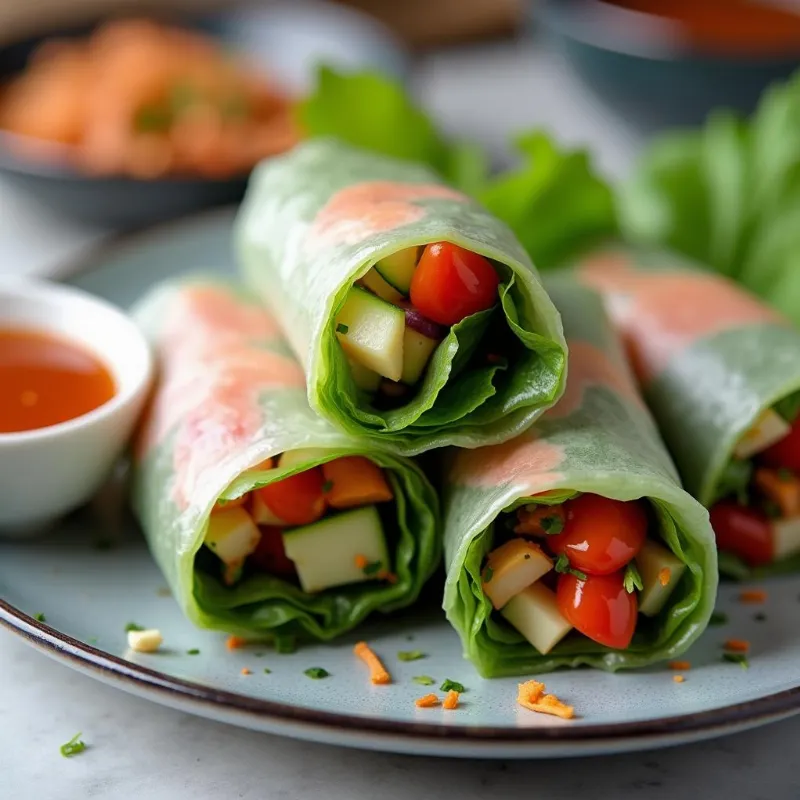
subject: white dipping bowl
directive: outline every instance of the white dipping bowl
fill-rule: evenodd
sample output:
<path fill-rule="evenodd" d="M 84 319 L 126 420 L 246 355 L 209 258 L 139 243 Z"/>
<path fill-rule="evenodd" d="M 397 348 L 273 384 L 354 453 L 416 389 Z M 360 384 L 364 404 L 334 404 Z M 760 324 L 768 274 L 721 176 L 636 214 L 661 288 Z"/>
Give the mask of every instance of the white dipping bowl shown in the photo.
<path fill-rule="evenodd" d="M 24 432 L 0 433 L 0 535 L 19 537 L 39 532 L 55 519 L 89 500 L 109 475 L 131 434 L 144 405 L 153 378 L 153 361 L 147 341 L 133 322 L 116 307 L 85 292 L 54 283 L 26 278 L 0 277 L 0 329 L 27 329 L 55 334 L 88 350 L 101 360 L 113 378 L 116 392 L 112 399 L 88 413 L 65 422 Z"/>

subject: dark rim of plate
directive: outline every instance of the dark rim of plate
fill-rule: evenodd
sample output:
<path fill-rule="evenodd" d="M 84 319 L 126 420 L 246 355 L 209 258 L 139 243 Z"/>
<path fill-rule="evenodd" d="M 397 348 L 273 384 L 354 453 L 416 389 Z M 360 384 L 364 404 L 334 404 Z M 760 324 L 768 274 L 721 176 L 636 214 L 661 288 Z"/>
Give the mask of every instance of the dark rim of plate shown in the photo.
<path fill-rule="evenodd" d="M 415 744 L 442 743 L 541 745 L 569 742 L 588 744 L 636 739 L 639 750 L 644 736 L 654 746 L 664 739 L 681 739 L 692 734 L 712 736 L 785 718 L 800 711 L 800 685 L 756 699 L 705 711 L 622 723 L 591 725 L 554 725 L 537 728 L 519 728 L 488 726 L 455 726 L 433 723 L 416 723 L 335 713 L 251 697 L 180 679 L 128 661 L 66 635 L 35 619 L 0 598 L 0 624 L 20 636 L 29 644 L 77 669 L 132 692 L 149 690 L 160 702 L 190 711 L 200 706 L 221 708 L 228 712 L 267 722 L 292 724 L 326 732 L 378 735 L 389 740 L 413 740 Z M 231 215 L 232 209 L 227 207 L 162 225 L 148 231 L 116 237 L 95 252 L 58 271 L 59 278 L 63 279 L 100 268 L 107 252 L 135 241 L 161 236 L 174 229 L 188 229 L 197 224 L 208 224 L 218 218 L 219 224 Z"/>

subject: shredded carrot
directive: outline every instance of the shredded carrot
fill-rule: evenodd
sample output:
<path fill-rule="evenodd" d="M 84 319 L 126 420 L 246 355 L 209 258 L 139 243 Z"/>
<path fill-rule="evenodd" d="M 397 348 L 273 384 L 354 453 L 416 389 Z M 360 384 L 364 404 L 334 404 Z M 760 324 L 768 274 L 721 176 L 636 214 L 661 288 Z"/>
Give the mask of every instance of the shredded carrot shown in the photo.
<path fill-rule="evenodd" d="M 517 703 L 523 707 L 536 712 L 557 716 L 566 719 L 574 718 L 574 707 L 565 704 L 553 694 L 545 694 L 545 684 L 532 680 L 518 685 L 518 694 Z"/>
<path fill-rule="evenodd" d="M 241 669 L 241 675 L 251 675 L 252 673 L 250 669 L 245 667 Z"/>
<path fill-rule="evenodd" d="M 369 563 L 367 557 L 361 554 L 356 555 L 354 560 L 355 566 L 359 569 L 363 570 Z"/>
<path fill-rule="evenodd" d="M 691 663 L 688 661 L 676 660 L 674 661 L 670 661 L 668 664 L 669 669 L 679 671 L 686 671 L 691 669 Z"/>
<path fill-rule="evenodd" d="M 358 642 L 354 648 L 354 652 L 368 667 L 370 671 L 370 679 L 373 684 L 387 684 L 391 683 L 391 676 L 383 664 L 378 657 L 365 642 Z"/>
<path fill-rule="evenodd" d="M 419 708 L 428 708 L 437 706 L 439 703 L 439 698 L 434 694 L 432 693 L 419 698 L 415 702 L 415 706 Z"/>
<path fill-rule="evenodd" d="M 723 646 L 725 650 L 732 652 L 745 653 L 749 652 L 750 648 L 750 644 L 747 640 L 735 639 L 729 639 L 725 641 Z"/>
<path fill-rule="evenodd" d="M 247 639 L 239 636 L 231 635 L 226 641 L 226 646 L 228 650 L 232 650 L 239 649 L 247 645 Z"/>
<path fill-rule="evenodd" d="M 800 514 L 800 480 L 790 473 L 778 470 L 760 467 L 755 471 L 754 480 L 755 486 L 770 500 L 777 504 L 783 517 L 792 517 Z"/>
<path fill-rule="evenodd" d="M 447 694 L 443 702 L 443 708 L 449 710 L 453 710 L 458 707 L 459 699 L 459 692 L 454 690 L 450 690 Z"/>
<path fill-rule="evenodd" d="M 755 589 L 753 590 L 745 590 L 740 593 L 739 598 L 740 602 L 750 604 L 761 604 L 766 602 L 767 598 L 767 592 L 759 589 Z"/>
<path fill-rule="evenodd" d="M 670 568 L 666 567 L 659 571 L 658 575 L 658 579 L 661 586 L 666 586 L 669 584 L 671 577 L 671 572 Z"/>
<path fill-rule="evenodd" d="M 676 683 L 682 683 L 686 680 L 685 679 L 683 675 L 674 675 L 672 680 Z"/>
<path fill-rule="evenodd" d="M 398 578 L 397 575 L 387 570 L 380 570 L 376 576 L 379 580 L 383 580 L 393 585 L 397 583 Z"/>

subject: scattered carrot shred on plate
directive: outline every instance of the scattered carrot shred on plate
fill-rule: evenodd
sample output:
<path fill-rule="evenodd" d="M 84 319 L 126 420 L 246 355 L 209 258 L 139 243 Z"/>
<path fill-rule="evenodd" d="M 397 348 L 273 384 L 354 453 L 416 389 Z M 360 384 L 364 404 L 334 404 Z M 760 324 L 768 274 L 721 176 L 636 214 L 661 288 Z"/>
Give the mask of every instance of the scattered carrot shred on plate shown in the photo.
<path fill-rule="evenodd" d="M 518 685 L 518 692 L 517 703 L 523 707 L 536 712 L 548 714 L 560 717 L 564 719 L 572 719 L 574 715 L 574 707 L 567 705 L 554 695 L 545 693 L 546 685 L 533 679 Z"/>
<path fill-rule="evenodd" d="M 439 703 L 439 698 L 434 694 L 432 693 L 419 698 L 415 702 L 415 706 L 419 708 L 428 708 L 437 706 Z"/>
<path fill-rule="evenodd" d="M 243 637 L 232 635 L 227 638 L 226 642 L 226 646 L 228 650 L 233 650 L 238 649 L 243 647 L 247 644 L 247 640 Z"/>
<path fill-rule="evenodd" d="M 725 650 L 730 652 L 747 653 L 750 649 L 750 644 L 747 640 L 737 639 L 729 639 L 724 642 L 723 646 Z"/>
<path fill-rule="evenodd" d="M 354 561 L 356 568 L 363 570 L 369 563 L 367 558 L 363 554 L 359 554 L 355 556 Z"/>
<path fill-rule="evenodd" d="M 767 592 L 759 589 L 753 590 L 745 590 L 740 593 L 739 597 L 740 603 L 757 604 L 765 603 L 767 599 Z"/>
<path fill-rule="evenodd" d="M 358 642 L 354 648 L 354 652 L 368 667 L 370 671 L 370 679 L 373 684 L 387 684 L 391 683 L 391 676 L 381 661 L 378 657 L 365 642 Z"/>
<path fill-rule="evenodd" d="M 659 571 L 658 576 L 659 583 L 664 587 L 668 585 L 671 578 L 671 571 L 667 566 Z"/>
<path fill-rule="evenodd" d="M 449 710 L 453 710 L 458 707 L 459 699 L 459 692 L 454 690 L 450 690 L 447 694 L 443 702 L 443 708 Z"/>
<path fill-rule="evenodd" d="M 688 661 L 684 661 L 677 660 L 668 662 L 669 669 L 679 671 L 685 671 L 691 669 L 691 663 Z"/>
<path fill-rule="evenodd" d="M 241 669 L 241 675 L 245 676 L 253 674 L 252 673 L 252 671 L 248 668 L 245 667 Z"/>
<path fill-rule="evenodd" d="M 674 675 L 672 680 L 676 683 L 681 683 L 685 682 L 685 677 L 682 675 Z"/>
<path fill-rule="evenodd" d="M 383 580 L 393 585 L 397 583 L 398 578 L 397 575 L 387 570 L 380 570 L 376 576 L 379 580 Z"/>

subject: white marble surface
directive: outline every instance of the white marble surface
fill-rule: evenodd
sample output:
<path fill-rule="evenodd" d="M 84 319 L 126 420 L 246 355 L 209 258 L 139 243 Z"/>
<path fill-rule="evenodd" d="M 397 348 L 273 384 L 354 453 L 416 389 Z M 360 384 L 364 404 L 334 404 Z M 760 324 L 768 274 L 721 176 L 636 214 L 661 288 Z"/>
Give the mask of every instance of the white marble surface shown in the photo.
<path fill-rule="evenodd" d="M 656 800 L 681 796 L 746 800 L 781 800 L 800 797 L 800 777 L 790 756 L 800 738 L 800 718 L 743 734 L 685 748 L 610 758 L 549 763 L 457 762 L 366 753 L 278 739 L 202 720 L 136 699 L 80 675 L 32 650 L 11 634 L 0 629 L 0 797 L 16 800 L 56 800 L 76 798 L 171 800 L 179 798 L 325 798 L 329 800 L 398 800 L 405 797 L 485 800 L 486 796 L 562 800 L 582 797 Z M 450 130 L 475 138 L 499 152 L 509 131 L 544 123 L 570 143 L 591 144 L 605 172 L 616 175 L 625 171 L 638 144 L 636 132 L 597 103 L 558 63 L 524 41 L 449 51 L 432 57 L 419 67 L 417 90 Z M 53 218 L 6 184 L 0 183 L 0 273 L 52 274 L 103 238 L 105 233 Z M 58 747 L 80 729 L 90 749 L 73 759 L 61 758 Z"/>

